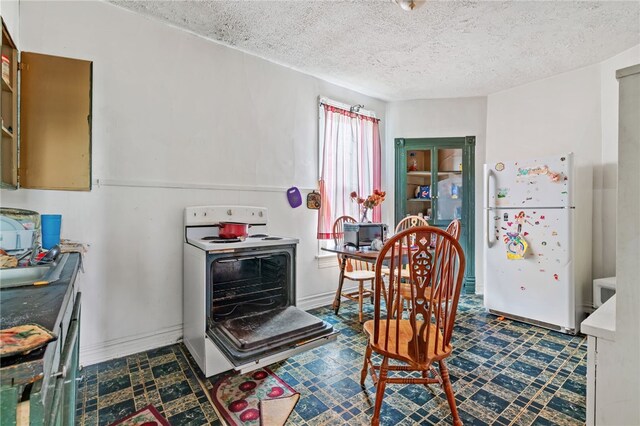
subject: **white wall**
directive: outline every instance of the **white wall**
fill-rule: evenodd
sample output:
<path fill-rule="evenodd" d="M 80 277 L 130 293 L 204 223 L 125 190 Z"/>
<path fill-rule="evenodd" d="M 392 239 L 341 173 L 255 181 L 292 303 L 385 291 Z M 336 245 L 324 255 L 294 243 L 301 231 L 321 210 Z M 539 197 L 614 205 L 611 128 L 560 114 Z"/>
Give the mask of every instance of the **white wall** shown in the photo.
<path fill-rule="evenodd" d="M 592 412 L 595 425 L 640 425 L 640 339 L 640 288 L 637 283 L 640 272 L 639 254 L 640 250 L 640 171 L 640 120 L 640 60 L 637 65 L 621 70 L 619 106 L 619 134 L 618 191 L 616 267 L 617 273 L 616 296 L 594 314 L 595 320 L 590 325 L 595 325 L 594 334 L 598 332 L 598 323 L 610 323 L 609 315 L 614 315 L 612 332 L 595 339 L 589 338 L 589 363 L 596 367 L 589 371 L 594 373 L 595 380 L 587 383 L 587 394 L 595 399 Z"/>
<path fill-rule="evenodd" d="M 599 220 L 600 244 L 594 244 L 594 278 L 616 276 L 616 222 L 617 188 L 618 138 L 618 83 L 615 77 L 616 70 L 640 63 L 640 44 L 605 61 L 600 64 L 601 116 L 602 144 L 600 170 L 594 173 L 594 220 Z"/>
<path fill-rule="evenodd" d="M 383 151 L 385 156 L 388 160 L 383 181 L 388 183 L 387 190 L 389 203 L 384 211 L 384 218 L 386 223 L 395 223 L 393 207 L 395 174 L 394 161 L 395 154 L 394 143 L 394 138 L 420 138 L 476 136 L 475 157 L 475 199 L 476 205 L 475 218 L 476 236 L 475 240 L 476 272 L 476 293 L 482 293 L 483 286 L 481 270 L 482 264 L 482 232 L 483 226 L 482 217 L 482 167 L 484 163 L 487 113 L 485 97 L 467 98 L 423 100 L 396 102 L 387 104 L 387 122 L 386 143 Z"/>
<path fill-rule="evenodd" d="M 576 201 L 587 214 L 582 216 L 583 221 L 578 227 L 583 243 L 579 244 L 578 250 L 591 250 L 582 256 L 589 274 L 585 274 L 583 278 L 590 285 L 591 277 L 615 276 L 615 234 L 616 212 L 615 203 L 617 160 L 617 83 L 615 79 L 615 69 L 638 62 L 640 55 L 639 45 L 601 63 L 569 72 L 497 93 L 488 96 L 486 159 L 488 163 L 504 159 L 544 156 L 573 151 L 580 179 Z"/>
<path fill-rule="evenodd" d="M 593 193 L 593 169 L 601 163 L 601 148 L 599 66 L 595 65 L 490 95 L 488 99 L 486 160 L 489 165 L 499 161 L 551 156 L 573 152 L 575 168 L 574 199 L 576 208 L 575 221 L 574 260 L 577 264 L 575 277 L 577 297 L 585 307 L 591 305 L 592 257 L 592 228 L 594 223 L 592 219 Z"/>
<path fill-rule="evenodd" d="M 20 46 L 22 50 L 93 60 L 93 177 L 103 182 L 122 186 L 96 186 L 88 193 L 26 190 L 2 191 L 2 205 L 63 214 L 62 236 L 91 244 L 85 263 L 86 274 L 80 278 L 84 304 L 80 355 L 84 364 L 173 342 L 182 335 L 182 212 L 185 205 L 234 204 L 266 206 L 270 211 L 270 232 L 299 238 L 298 257 L 298 301 L 304 306 L 328 302 L 337 285 L 337 268 L 317 269 L 316 211 L 289 207 L 284 190 L 292 185 L 313 190 L 317 183 L 317 97 L 321 95 L 352 104 L 363 104 L 385 121 L 385 103 L 220 45 L 102 2 L 22 2 L 20 8 Z"/>
<path fill-rule="evenodd" d="M 15 44 L 20 48 L 19 39 L 19 0 L 0 0 L 0 14 Z"/>
<path fill-rule="evenodd" d="M 596 420 L 598 424 L 640 424 L 640 288 L 637 283 L 640 272 L 640 170 L 640 120 L 640 60 L 634 67 L 625 69 L 620 80 L 620 94 L 619 145 L 618 210 L 617 217 L 620 227 L 617 233 L 617 276 L 615 352 L 611 365 L 607 366 L 605 371 L 611 372 L 610 381 L 610 391 L 603 402 L 601 412 L 596 411 Z"/>

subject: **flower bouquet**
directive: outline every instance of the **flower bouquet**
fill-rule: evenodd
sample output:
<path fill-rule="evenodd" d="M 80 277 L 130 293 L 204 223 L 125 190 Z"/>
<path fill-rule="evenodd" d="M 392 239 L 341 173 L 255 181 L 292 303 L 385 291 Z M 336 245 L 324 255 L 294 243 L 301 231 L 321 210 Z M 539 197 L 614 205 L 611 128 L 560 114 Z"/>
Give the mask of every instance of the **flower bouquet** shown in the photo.
<path fill-rule="evenodd" d="M 362 212 L 362 216 L 360 222 L 369 222 L 367 216 L 368 210 L 373 208 L 379 205 L 385 200 L 386 192 L 375 189 L 367 198 L 363 198 L 358 196 L 357 192 L 354 191 L 350 194 L 352 201 L 356 201 L 361 206 Z"/>

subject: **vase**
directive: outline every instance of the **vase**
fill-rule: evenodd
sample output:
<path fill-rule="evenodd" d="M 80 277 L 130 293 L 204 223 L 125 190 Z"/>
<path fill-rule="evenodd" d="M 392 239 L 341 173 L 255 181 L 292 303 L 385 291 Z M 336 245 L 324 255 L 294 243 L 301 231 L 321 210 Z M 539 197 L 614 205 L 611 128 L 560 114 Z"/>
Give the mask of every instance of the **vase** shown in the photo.
<path fill-rule="evenodd" d="M 363 207 L 361 220 L 359 221 L 362 223 L 370 223 L 369 219 L 367 218 L 367 214 L 369 209 L 365 207 Z"/>

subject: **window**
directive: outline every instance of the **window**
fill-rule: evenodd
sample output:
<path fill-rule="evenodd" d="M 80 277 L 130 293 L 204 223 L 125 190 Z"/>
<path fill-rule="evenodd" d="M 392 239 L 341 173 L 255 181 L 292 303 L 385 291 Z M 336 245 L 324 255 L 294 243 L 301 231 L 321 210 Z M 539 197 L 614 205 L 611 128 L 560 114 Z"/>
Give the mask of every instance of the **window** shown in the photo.
<path fill-rule="evenodd" d="M 333 239 L 332 231 L 333 223 L 339 216 L 348 215 L 360 220 L 359 205 L 351 200 L 350 194 L 354 191 L 361 197 L 365 197 L 372 193 L 374 189 L 380 189 L 381 181 L 381 148 L 379 130 L 379 121 L 373 112 L 361 110 L 361 106 L 351 106 L 321 98 L 319 108 L 319 181 L 322 204 L 319 211 L 317 236 L 319 240 Z M 381 217 L 379 205 L 373 212 L 373 222 L 380 221 Z"/>

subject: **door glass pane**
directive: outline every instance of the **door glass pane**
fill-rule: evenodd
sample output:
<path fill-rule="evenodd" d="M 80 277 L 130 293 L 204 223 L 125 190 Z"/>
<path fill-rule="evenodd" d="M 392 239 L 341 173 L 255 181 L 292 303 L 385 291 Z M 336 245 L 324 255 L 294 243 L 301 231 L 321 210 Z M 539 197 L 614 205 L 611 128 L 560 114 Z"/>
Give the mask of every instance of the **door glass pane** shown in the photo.
<path fill-rule="evenodd" d="M 462 218 L 462 199 L 463 195 L 462 164 L 462 149 L 437 149 L 437 156 L 438 171 L 437 180 L 437 220 L 444 220 L 448 221 Z"/>
<path fill-rule="evenodd" d="M 432 211 L 431 206 L 432 202 L 431 198 L 432 178 L 432 151 L 429 149 L 425 150 L 412 150 L 408 151 L 406 156 L 407 160 L 406 171 L 407 169 L 406 190 L 406 214 L 423 216 L 428 220 L 431 216 Z"/>

